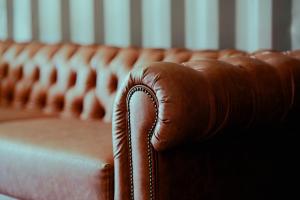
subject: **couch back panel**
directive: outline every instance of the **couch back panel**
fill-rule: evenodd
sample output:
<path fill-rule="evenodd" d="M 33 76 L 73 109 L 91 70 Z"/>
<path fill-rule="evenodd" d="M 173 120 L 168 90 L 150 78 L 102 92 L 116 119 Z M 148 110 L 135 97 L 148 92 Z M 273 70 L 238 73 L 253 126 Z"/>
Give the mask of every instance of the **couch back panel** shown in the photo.
<path fill-rule="evenodd" d="M 101 119 L 110 123 L 112 115 L 112 108 L 115 96 L 120 86 L 130 71 L 134 68 L 146 66 L 153 62 L 165 61 L 179 63 L 191 61 L 205 58 L 216 59 L 238 55 L 245 55 L 246 53 L 241 51 L 229 49 L 225 50 L 211 50 L 193 51 L 186 49 L 179 48 L 167 49 L 160 49 L 138 48 L 132 47 L 122 48 L 100 45 L 83 46 L 69 43 L 59 44 L 43 44 L 35 42 L 27 43 L 15 43 L 11 41 L 2 41 L 0 44 L 0 105 L 18 107 L 25 109 L 39 109 L 49 113 L 59 113 L 63 116 L 68 117 L 79 117 L 83 119 Z M 287 54 L 295 56 L 300 55 L 295 52 L 288 52 Z"/>

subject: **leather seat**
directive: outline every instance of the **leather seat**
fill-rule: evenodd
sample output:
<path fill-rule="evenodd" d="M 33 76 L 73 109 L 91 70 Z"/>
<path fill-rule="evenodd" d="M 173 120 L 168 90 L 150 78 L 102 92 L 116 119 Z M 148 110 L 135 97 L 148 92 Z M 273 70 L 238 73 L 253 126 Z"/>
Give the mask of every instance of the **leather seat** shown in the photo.
<path fill-rule="evenodd" d="M 88 200 L 109 199 L 113 199 L 113 165 L 111 124 L 105 123 L 98 121 L 84 121 L 76 119 L 57 119 L 39 119 L 9 122 L 0 124 L 0 156 L 1 160 L 0 171 L 0 193 L 23 199 L 58 200 L 72 199 L 75 200 L 90 199 Z"/>

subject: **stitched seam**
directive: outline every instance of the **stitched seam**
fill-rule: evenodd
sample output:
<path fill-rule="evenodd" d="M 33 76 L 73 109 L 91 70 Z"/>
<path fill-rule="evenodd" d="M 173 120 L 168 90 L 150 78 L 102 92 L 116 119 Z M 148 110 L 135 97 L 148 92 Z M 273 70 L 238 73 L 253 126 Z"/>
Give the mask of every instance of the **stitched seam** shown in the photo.
<path fill-rule="evenodd" d="M 150 193 L 149 199 L 152 200 L 154 199 L 153 177 L 153 155 L 151 143 L 151 138 L 154 132 L 154 129 L 156 125 L 158 117 L 158 104 L 155 98 L 153 97 L 155 96 L 151 89 L 150 90 L 147 86 L 141 85 L 137 85 L 130 89 L 128 93 L 127 100 L 127 104 L 128 116 L 127 120 L 128 130 L 128 137 L 129 157 L 130 178 L 130 200 L 134 200 L 134 195 L 133 176 L 132 155 L 132 147 L 131 136 L 130 115 L 130 100 L 133 94 L 138 91 L 144 92 L 151 100 L 154 105 L 155 109 L 155 120 L 147 134 L 147 155 L 148 159 L 149 179 L 149 195 Z"/>

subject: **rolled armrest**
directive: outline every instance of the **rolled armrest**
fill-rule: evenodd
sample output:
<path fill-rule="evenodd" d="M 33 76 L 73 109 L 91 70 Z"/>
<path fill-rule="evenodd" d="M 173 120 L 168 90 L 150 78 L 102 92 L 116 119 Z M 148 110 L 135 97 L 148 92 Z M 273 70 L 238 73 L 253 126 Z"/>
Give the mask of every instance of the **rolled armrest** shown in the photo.
<path fill-rule="evenodd" d="M 276 68 L 258 60 L 244 57 L 227 59 L 226 63 L 222 61 L 210 60 L 205 60 L 187 63 L 182 65 L 171 63 L 162 62 L 153 64 L 145 68 L 133 70 L 127 80 L 123 90 L 116 99 L 114 123 L 118 122 L 120 115 L 124 115 L 127 110 L 128 93 L 132 94 L 132 87 L 136 89 L 140 86 L 153 93 L 153 98 L 157 107 L 157 121 L 151 138 L 151 142 L 154 148 L 158 151 L 167 149 L 187 141 L 198 141 L 213 136 L 225 127 L 232 126 L 247 127 L 253 124 L 272 122 L 282 119 L 290 108 L 292 103 L 292 91 L 286 95 L 286 92 L 293 89 L 290 82 L 293 79 L 287 74 L 289 80 L 282 80 Z M 285 86 L 281 81 L 285 81 Z"/>
<path fill-rule="evenodd" d="M 165 161 L 161 161 L 161 152 L 172 150 L 178 146 L 192 142 L 202 141 L 222 132 L 226 128 L 230 127 L 244 128 L 255 125 L 273 124 L 282 120 L 294 106 L 295 92 L 294 72 L 299 70 L 299 60 L 295 60 L 293 65 L 280 62 L 271 65 L 257 59 L 246 57 L 230 57 L 222 61 L 214 60 L 202 60 L 179 64 L 163 62 L 154 63 L 142 68 L 136 68 L 130 73 L 116 97 L 113 114 L 113 140 L 115 163 L 115 197 L 122 199 L 130 199 L 134 197 L 138 199 L 156 199 L 157 191 L 157 165 L 163 166 Z"/>

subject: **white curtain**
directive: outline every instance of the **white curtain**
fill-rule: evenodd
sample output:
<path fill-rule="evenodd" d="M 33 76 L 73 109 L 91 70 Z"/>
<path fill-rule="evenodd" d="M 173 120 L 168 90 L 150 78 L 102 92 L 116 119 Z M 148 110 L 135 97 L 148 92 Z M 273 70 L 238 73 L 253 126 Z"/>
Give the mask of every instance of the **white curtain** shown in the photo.
<path fill-rule="evenodd" d="M 49 43 L 68 41 L 84 44 L 97 43 L 120 46 L 132 46 L 130 45 L 149 47 L 185 47 L 193 49 L 207 49 L 236 48 L 249 51 L 260 49 L 274 48 L 280 50 L 300 48 L 300 0 L 295 0 L 0 0 L 0 39 L 13 39 L 17 41 L 25 41 L 38 40 Z"/>

